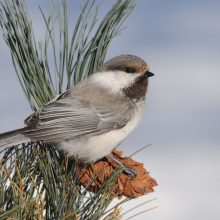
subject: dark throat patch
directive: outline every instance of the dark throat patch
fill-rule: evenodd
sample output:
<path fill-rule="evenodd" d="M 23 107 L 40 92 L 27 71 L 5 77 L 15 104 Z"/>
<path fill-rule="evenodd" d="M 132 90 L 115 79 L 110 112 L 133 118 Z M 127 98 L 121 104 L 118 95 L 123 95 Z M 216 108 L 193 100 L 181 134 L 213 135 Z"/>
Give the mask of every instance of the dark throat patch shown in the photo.
<path fill-rule="evenodd" d="M 130 86 L 126 88 L 123 89 L 124 94 L 128 97 L 132 99 L 136 99 L 137 101 L 144 98 L 146 94 L 148 82 L 148 78 L 138 77 L 134 83 Z"/>

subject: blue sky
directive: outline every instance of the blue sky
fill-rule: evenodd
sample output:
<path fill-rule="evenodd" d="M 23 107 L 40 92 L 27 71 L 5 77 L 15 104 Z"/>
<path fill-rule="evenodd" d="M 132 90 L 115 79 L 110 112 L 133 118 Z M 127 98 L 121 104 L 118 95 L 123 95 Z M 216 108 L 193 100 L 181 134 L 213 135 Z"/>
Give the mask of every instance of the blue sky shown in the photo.
<path fill-rule="evenodd" d="M 144 201 L 156 198 L 158 199 L 141 207 L 129 215 L 156 206 L 160 207 L 133 219 L 181 220 L 185 219 L 216 220 L 220 219 L 219 205 L 220 191 L 219 187 L 220 177 L 219 171 L 220 163 L 220 113 L 220 60 L 220 1 L 208 1 L 200 0 L 188 1 L 136 0 L 137 6 L 124 25 L 129 27 L 124 30 L 122 35 L 114 39 L 109 49 L 106 60 L 121 54 L 133 54 L 141 57 L 149 64 L 151 72 L 156 73 L 150 80 L 147 95 L 147 104 L 145 116 L 141 124 L 122 144 L 120 148 L 127 157 L 137 149 L 150 143 L 154 144 L 135 156 L 134 159 L 140 162 L 144 162 L 146 168 L 154 178 L 158 180 L 159 186 L 155 187 L 156 192 L 132 201 L 124 207 L 124 211 Z M 24 126 L 22 121 L 32 112 L 21 90 L 14 71 L 9 51 L 3 39 L 0 39 L 0 63 L 1 67 L 0 96 L 0 133 Z M 45 28 L 41 15 L 37 7 L 38 3 L 46 11 L 49 4 L 44 0 L 34 1 L 28 0 L 27 4 L 32 18 L 36 36 L 38 41 L 44 38 Z M 72 1 L 68 0 L 69 8 L 69 16 L 73 21 L 79 11 L 78 5 L 86 1 Z M 105 1 L 98 16 L 102 18 L 113 1 Z"/>

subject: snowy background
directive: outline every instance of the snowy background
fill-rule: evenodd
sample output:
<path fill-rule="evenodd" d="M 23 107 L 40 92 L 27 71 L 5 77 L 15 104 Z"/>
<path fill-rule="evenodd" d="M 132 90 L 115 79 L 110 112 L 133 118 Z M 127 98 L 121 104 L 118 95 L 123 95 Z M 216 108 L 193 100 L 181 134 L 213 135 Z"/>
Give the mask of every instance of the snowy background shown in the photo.
<path fill-rule="evenodd" d="M 220 200 L 220 116 L 220 1 L 190 0 L 181 1 L 167 0 L 136 0 L 137 6 L 126 21 L 124 25 L 129 27 L 120 36 L 114 39 L 109 49 L 106 60 L 121 54 L 133 54 L 142 58 L 149 64 L 151 72 L 155 73 L 154 77 L 150 78 L 147 100 L 146 114 L 141 124 L 123 143 L 120 148 L 127 156 L 140 148 L 150 143 L 154 144 L 137 155 L 133 159 L 144 163 L 145 167 L 158 182 L 159 186 L 155 187 L 155 192 L 148 195 L 132 201 L 125 205 L 123 212 L 142 202 L 155 198 L 157 199 L 124 216 L 124 219 L 138 212 L 158 206 L 155 210 L 150 211 L 134 218 L 136 220 L 148 219 L 155 220 L 193 220 L 197 219 L 204 220 L 220 220 L 220 214 L 219 204 Z M 23 94 L 14 71 L 9 51 L 2 37 L 0 43 L 0 64 L 1 68 L 0 93 L 0 133 L 19 128 L 23 126 L 23 120 L 32 112 Z M 48 2 L 44 0 L 27 0 L 27 4 L 32 19 L 37 41 L 44 39 L 45 33 L 45 28 L 43 20 L 37 5 L 39 4 L 46 13 L 48 9 Z M 84 4 L 85 0 L 78 0 L 72 1 L 68 0 L 70 24 L 75 24 L 75 20 L 79 13 L 79 4 Z M 103 5 L 99 14 L 101 19 L 114 1 L 106 0 Z"/>

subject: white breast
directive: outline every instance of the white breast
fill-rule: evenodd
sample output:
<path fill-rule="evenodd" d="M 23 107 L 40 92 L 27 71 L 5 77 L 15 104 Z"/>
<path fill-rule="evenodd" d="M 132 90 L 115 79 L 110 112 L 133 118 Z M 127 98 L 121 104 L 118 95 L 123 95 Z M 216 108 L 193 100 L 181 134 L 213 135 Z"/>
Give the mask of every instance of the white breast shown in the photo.
<path fill-rule="evenodd" d="M 140 122 L 144 114 L 145 104 L 145 99 L 144 101 L 140 101 L 135 105 L 134 110 L 134 114 L 130 121 L 121 129 L 114 130 L 100 135 L 87 138 L 84 138 L 71 140 L 65 143 L 61 143 L 61 148 L 68 151 L 71 155 L 75 156 L 77 152 L 79 159 L 86 160 L 86 162 L 94 162 L 103 157 L 110 154 L 113 149 L 117 146 L 136 128 Z"/>
<path fill-rule="evenodd" d="M 138 125 L 140 122 L 144 114 L 145 104 L 145 99 L 144 101 L 138 102 L 135 107 L 135 111 L 133 116 L 126 126 L 121 129 L 111 131 L 98 137 L 94 137 L 91 139 L 91 143 L 94 147 L 93 151 L 98 153 L 92 155 L 94 158 L 97 157 L 101 158 L 111 153 L 111 151 L 123 141 Z"/>

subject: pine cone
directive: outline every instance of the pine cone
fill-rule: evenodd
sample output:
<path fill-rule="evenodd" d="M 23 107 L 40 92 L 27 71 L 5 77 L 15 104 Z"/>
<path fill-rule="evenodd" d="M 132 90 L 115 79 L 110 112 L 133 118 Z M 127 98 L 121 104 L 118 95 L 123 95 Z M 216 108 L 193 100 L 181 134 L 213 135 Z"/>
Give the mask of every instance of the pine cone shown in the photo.
<path fill-rule="evenodd" d="M 137 198 L 141 195 L 154 191 L 153 187 L 158 185 L 156 181 L 152 178 L 143 166 L 143 163 L 139 163 L 135 161 L 129 157 L 121 157 L 123 153 L 113 149 L 113 154 L 115 158 L 123 164 L 128 167 L 134 167 L 138 173 L 135 179 L 131 179 L 131 175 L 127 175 L 123 173 L 118 177 L 114 187 L 113 193 L 116 194 L 118 198 L 121 198 L 123 194 L 123 196 Z M 78 178 L 83 186 L 86 187 L 89 182 L 91 181 L 91 177 L 98 176 L 90 185 L 87 190 L 94 193 L 101 188 L 103 182 L 112 174 L 114 170 L 118 165 L 108 157 L 106 157 L 101 160 L 95 163 L 92 167 L 90 166 L 85 167 L 82 165 L 78 166 L 77 174 L 80 176 Z"/>

